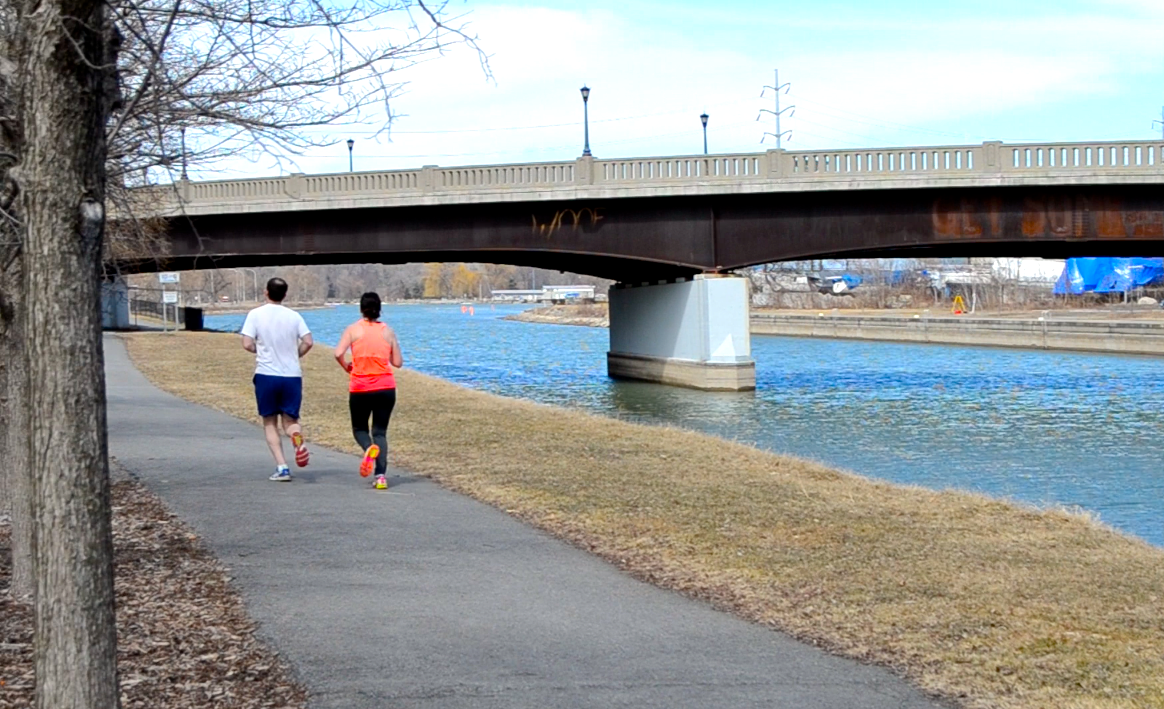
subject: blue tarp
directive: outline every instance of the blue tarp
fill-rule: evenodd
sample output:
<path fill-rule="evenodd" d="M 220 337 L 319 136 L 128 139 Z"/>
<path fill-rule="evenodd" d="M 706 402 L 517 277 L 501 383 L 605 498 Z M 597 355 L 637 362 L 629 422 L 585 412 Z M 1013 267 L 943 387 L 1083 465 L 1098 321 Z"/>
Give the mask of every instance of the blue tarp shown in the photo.
<path fill-rule="evenodd" d="M 1141 287 L 1164 284 L 1164 258 L 1131 258 L 1096 257 L 1092 258 L 1072 258 L 1067 260 L 1064 270 L 1054 287 L 1054 294 L 1068 294 L 1125 292 Z"/>

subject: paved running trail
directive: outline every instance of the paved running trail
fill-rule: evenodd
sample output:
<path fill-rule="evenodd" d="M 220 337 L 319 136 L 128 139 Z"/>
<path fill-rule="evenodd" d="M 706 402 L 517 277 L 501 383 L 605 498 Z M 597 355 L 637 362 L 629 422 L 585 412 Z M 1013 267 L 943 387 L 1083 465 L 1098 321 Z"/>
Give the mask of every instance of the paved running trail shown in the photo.
<path fill-rule="evenodd" d="M 548 708 L 587 707 L 871 709 L 939 707 L 887 671 L 832 656 L 679 595 L 635 580 L 604 562 L 475 501 L 399 471 L 391 471 L 392 494 L 375 493 L 357 473 L 358 458 L 314 447 L 311 464 L 289 484 L 267 481 L 273 466 L 258 426 L 178 399 L 155 388 L 131 365 L 121 339 L 105 337 L 111 454 L 166 501 L 171 509 L 194 527 L 231 572 L 265 638 L 286 658 L 309 689 L 314 707 Z"/>

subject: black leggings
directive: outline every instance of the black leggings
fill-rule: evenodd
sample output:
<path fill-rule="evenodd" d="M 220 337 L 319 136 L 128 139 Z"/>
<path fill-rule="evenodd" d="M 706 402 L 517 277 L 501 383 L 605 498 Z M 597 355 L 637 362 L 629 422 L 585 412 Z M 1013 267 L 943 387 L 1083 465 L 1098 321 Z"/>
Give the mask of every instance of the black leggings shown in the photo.
<path fill-rule="evenodd" d="M 368 392 L 352 392 L 349 396 L 349 406 L 354 437 L 363 450 L 367 450 L 374 442 L 380 450 L 375 466 L 376 474 L 381 476 L 386 471 L 388 456 L 386 434 L 390 418 L 396 399 L 395 388 Z M 371 428 L 369 434 L 369 418 L 371 418 Z"/>

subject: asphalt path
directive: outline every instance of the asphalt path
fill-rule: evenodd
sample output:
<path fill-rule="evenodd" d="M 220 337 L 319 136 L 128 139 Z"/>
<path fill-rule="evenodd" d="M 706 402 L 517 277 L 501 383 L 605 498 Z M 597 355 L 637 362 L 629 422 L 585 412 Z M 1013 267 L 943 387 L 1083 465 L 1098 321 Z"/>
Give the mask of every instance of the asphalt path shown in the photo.
<path fill-rule="evenodd" d="M 661 708 L 752 707 L 898 709 L 940 706 L 887 671 L 836 657 L 677 594 L 634 580 L 605 562 L 480 503 L 400 471 L 391 471 L 389 493 L 375 492 L 357 473 L 357 457 L 315 447 L 309 468 L 296 470 L 293 483 L 268 482 L 273 466 L 258 426 L 171 396 L 152 386 L 131 364 L 120 339 L 105 338 L 111 454 L 189 523 L 228 567 L 262 633 L 308 687 L 315 707 L 549 708 L 554 707 L 657 707 Z"/>

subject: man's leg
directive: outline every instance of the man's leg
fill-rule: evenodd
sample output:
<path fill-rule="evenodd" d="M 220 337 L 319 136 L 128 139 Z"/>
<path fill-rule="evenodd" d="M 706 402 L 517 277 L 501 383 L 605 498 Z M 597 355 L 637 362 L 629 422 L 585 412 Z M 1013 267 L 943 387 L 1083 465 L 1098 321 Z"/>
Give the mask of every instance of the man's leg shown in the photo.
<path fill-rule="evenodd" d="M 263 425 L 265 437 L 270 450 L 278 467 L 286 467 L 286 462 L 283 453 L 281 439 L 278 428 L 279 415 L 263 416 Z"/>
<path fill-rule="evenodd" d="M 281 417 L 283 430 L 289 438 L 302 432 L 298 419 L 297 419 L 284 414 Z"/>
<path fill-rule="evenodd" d="M 293 445 L 294 453 L 296 462 L 299 467 L 306 467 L 309 462 L 309 454 L 298 419 L 283 413 L 282 418 L 283 430 L 291 441 Z"/>
<path fill-rule="evenodd" d="M 299 467 L 306 467 L 309 462 L 309 453 L 299 423 L 299 416 L 302 399 L 302 378 L 286 378 L 283 382 L 281 394 L 280 410 L 282 415 L 283 428 L 293 444 L 296 462 Z"/>

